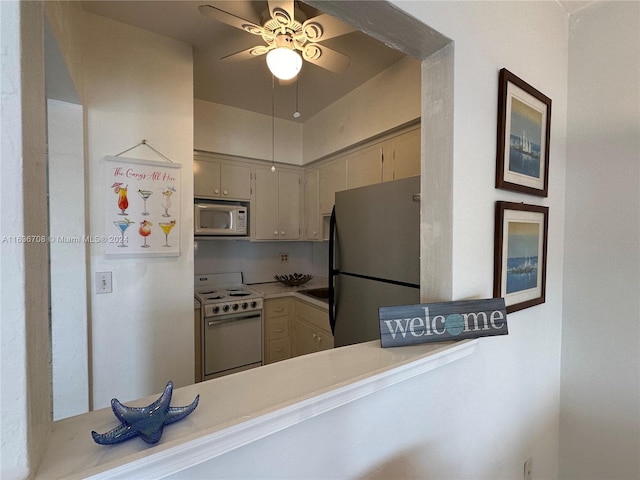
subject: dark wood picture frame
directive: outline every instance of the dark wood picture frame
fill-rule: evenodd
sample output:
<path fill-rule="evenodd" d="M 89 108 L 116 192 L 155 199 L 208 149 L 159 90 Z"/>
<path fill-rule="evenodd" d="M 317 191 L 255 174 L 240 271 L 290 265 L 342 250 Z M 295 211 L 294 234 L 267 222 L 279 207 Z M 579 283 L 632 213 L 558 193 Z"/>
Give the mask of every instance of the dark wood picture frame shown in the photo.
<path fill-rule="evenodd" d="M 499 75 L 496 174 L 496 188 L 515 191 L 543 197 L 548 196 L 549 154 L 551 115 L 551 99 L 503 67 Z"/>
<path fill-rule="evenodd" d="M 547 253 L 548 219 L 548 207 L 518 203 L 497 201 L 495 212 L 494 277 L 494 298 L 505 298 L 506 312 L 510 313 L 540 304 L 545 302 Z"/>

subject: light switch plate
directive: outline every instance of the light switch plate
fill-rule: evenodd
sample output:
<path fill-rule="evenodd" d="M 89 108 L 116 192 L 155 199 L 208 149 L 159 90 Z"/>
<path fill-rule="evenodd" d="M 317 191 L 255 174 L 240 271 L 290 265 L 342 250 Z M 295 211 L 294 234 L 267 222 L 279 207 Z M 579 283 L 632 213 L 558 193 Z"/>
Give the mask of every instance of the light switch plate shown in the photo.
<path fill-rule="evenodd" d="M 112 293 L 112 272 L 96 272 L 95 277 L 95 288 L 96 294 L 101 294 Z"/>

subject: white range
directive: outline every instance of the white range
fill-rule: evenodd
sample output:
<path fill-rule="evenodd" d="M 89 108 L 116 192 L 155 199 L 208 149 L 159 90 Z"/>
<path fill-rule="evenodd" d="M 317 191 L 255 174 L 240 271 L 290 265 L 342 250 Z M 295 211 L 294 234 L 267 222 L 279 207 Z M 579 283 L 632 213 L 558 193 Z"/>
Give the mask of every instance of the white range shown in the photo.
<path fill-rule="evenodd" d="M 243 284 L 242 272 L 231 273 L 196 275 L 194 283 L 195 287 L 195 297 L 201 304 L 202 379 L 206 380 L 261 366 L 263 361 L 263 328 L 262 315 L 263 299 L 261 293 Z"/>

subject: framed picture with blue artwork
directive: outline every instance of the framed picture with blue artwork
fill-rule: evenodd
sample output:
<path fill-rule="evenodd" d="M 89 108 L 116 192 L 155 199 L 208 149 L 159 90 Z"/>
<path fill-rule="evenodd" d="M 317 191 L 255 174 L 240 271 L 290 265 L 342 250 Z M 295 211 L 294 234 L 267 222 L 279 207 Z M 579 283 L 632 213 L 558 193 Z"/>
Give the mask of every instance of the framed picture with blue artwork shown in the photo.
<path fill-rule="evenodd" d="M 504 297 L 506 310 L 509 314 L 545 302 L 547 251 L 548 207 L 508 202 L 496 201 L 495 222 L 494 281 L 494 298 Z"/>
<path fill-rule="evenodd" d="M 498 116 L 496 174 L 496 188 L 510 190 L 544 197 L 548 195 L 550 125 L 551 117 L 551 99 L 503 67 L 499 76 Z"/>

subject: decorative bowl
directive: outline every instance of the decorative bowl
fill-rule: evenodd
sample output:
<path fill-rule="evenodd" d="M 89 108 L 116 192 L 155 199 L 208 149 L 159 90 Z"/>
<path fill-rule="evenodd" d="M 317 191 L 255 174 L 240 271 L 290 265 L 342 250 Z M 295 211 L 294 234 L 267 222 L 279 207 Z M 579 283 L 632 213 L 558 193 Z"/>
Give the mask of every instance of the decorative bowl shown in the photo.
<path fill-rule="evenodd" d="M 306 283 L 313 278 L 313 275 L 307 274 L 295 273 L 290 275 L 274 275 L 274 278 L 280 282 L 288 286 L 297 286 L 302 285 Z"/>

